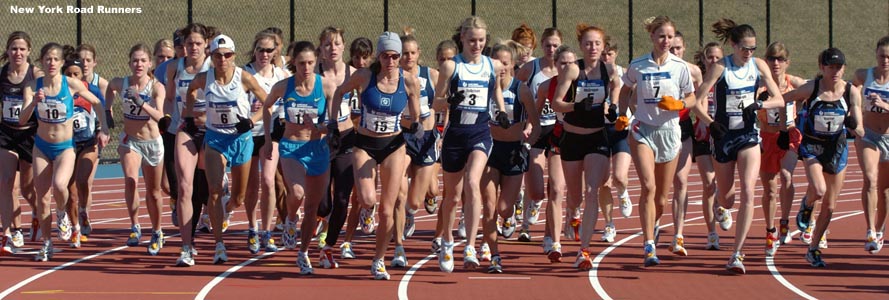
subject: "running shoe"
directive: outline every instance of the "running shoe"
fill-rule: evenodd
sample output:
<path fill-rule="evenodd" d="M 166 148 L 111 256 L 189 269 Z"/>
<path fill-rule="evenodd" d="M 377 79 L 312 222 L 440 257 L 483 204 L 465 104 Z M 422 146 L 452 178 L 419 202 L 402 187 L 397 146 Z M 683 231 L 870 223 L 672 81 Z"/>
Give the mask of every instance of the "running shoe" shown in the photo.
<path fill-rule="evenodd" d="M 581 219 L 582 218 L 574 217 L 572 219 L 571 217 L 569 224 L 569 228 L 566 228 L 566 236 L 569 240 L 580 241 L 580 227 L 582 222 Z M 576 210 L 579 211 L 579 209 Z"/>
<path fill-rule="evenodd" d="M 435 254 L 439 253 L 440 250 L 442 245 L 442 238 L 438 237 L 437 237 L 432 240 L 431 250 L 434 255 Z"/>
<path fill-rule="evenodd" d="M 73 248 L 80 248 L 81 246 L 81 236 L 82 238 L 81 232 L 79 226 L 74 226 L 71 235 L 70 242 L 70 246 Z"/>
<path fill-rule="evenodd" d="M 828 247 L 828 241 L 827 239 L 828 233 L 831 231 L 827 230 L 823 233 L 818 245 L 819 247 L 819 249 L 827 249 Z"/>
<path fill-rule="evenodd" d="M 438 205 L 438 197 L 431 197 L 427 196 L 424 200 L 424 207 L 428 214 L 435 214 L 437 210 Z"/>
<path fill-rule="evenodd" d="M 529 225 L 536 225 L 538 222 L 539 214 L 543 201 L 544 200 L 536 201 L 533 200 L 529 201 L 525 201 L 525 207 L 524 211 L 525 215 L 524 221 L 528 222 Z"/>
<path fill-rule="evenodd" d="M 613 223 L 610 223 L 605 226 L 601 239 L 601 241 L 602 241 L 610 243 L 613 243 L 616 236 L 616 231 L 615 227 Z"/>
<path fill-rule="evenodd" d="M 576 259 L 573 265 L 573 267 L 581 271 L 589 271 L 592 267 L 592 260 L 590 257 L 590 251 L 586 248 L 581 248 L 578 252 Z"/>
<path fill-rule="evenodd" d="M 802 201 L 801 201 L 799 210 L 796 216 L 796 220 L 799 231 L 804 231 L 814 223 L 814 220 L 811 220 L 811 215 L 815 206 L 808 207 L 806 203 L 807 201 L 807 197 L 803 197 Z"/>
<path fill-rule="evenodd" d="M 357 257 L 356 256 L 352 249 L 352 245 L 351 242 L 343 242 L 340 247 L 341 255 L 341 259 L 354 259 Z"/>
<path fill-rule="evenodd" d="M 323 230 L 317 235 L 318 247 L 322 248 L 327 245 L 326 238 L 327 240 L 327 230 Z"/>
<path fill-rule="evenodd" d="M 440 269 L 445 272 L 450 273 L 454 270 L 454 261 L 453 257 L 454 243 L 452 242 L 443 242 L 441 250 L 438 255 L 439 265 Z"/>
<path fill-rule="evenodd" d="M 783 219 L 779 221 L 779 240 L 781 244 L 787 244 L 791 242 L 792 238 L 790 234 L 789 233 L 789 220 L 785 219 Z"/>
<path fill-rule="evenodd" d="M 325 245 L 320 252 L 319 262 L 319 266 L 325 269 L 338 268 L 338 263 L 334 260 L 333 254 L 332 247 L 328 245 Z"/>
<path fill-rule="evenodd" d="M 24 246 L 24 237 L 21 229 L 14 229 L 12 233 L 11 240 L 13 247 L 18 248 L 20 248 Z"/>
<path fill-rule="evenodd" d="M 314 273 L 314 270 L 312 266 L 307 252 L 298 251 L 298 255 L 296 263 L 300 270 L 300 275 L 310 275 Z"/>
<path fill-rule="evenodd" d="M 656 266 L 660 264 L 660 262 L 656 254 L 656 248 L 654 244 L 646 244 L 644 247 L 644 264 L 642 264 L 646 267 Z"/>
<path fill-rule="evenodd" d="M 395 254 L 391 262 L 390 266 L 394 268 L 403 268 L 407 267 L 408 264 L 405 252 L 403 246 L 396 246 L 395 249 Z"/>
<path fill-rule="evenodd" d="M 510 237 L 514 234 L 515 230 L 516 232 L 517 222 L 514 215 L 504 220 L 500 227 L 501 236 L 502 236 L 507 239 L 512 238 Z"/>
<path fill-rule="evenodd" d="M 813 221 L 808 227 L 804 229 L 800 235 L 800 239 L 804 244 L 809 245 L 812 243 L 814 229 L 816 225 Z"/>
<path fill-rule="evenodd" d="M 183 245 L 181 249 L 179 258 L 177 259 L 176 266 L 181 267 L 189 267 L 194 265 L 194 261 L 192 247 L 188 245 Z"/>
<path fill-rule="evenodd" d="M 631 217 L 633 206 L 628 194 L 625 191 L 624 195 L 621 196 L 620 201 L 620 207 L 621 215 L 625 218 Z"/>
<path fill-rule="evenodd" d="M 156 256 L 163 247 L 164 245 L 164 235 L 162 231 L 155 231 L 152 235 L 150 242 L 147 248 L 148 253 L 153 256 Z"/>
<path fill-rule="evenodd" d="M 479 260 L 477 256 L 476 250 L 472 247 L 466 247 L 464 250 L 464 259 L 463 257 L 464 268 L 467 269 L 474 270 L 480 266 Z"/>
<path fill-rule="evenodd" d="M 285 221 L 284 230 L 282 234 L 282 240 L 284 244 L 285 249 L 295 249 L 297 245 L 297 224 L 287 219 L 287 221 Z"/>
<path fill-rule="evenodd" d="M 233 210 L 231 211 L 229 211 L 225 212 L 224 217 L 225 215 L 221 228 L 222 232 L 226 232 L 229 227 L 230 223 L 231 225 L 231 220 L 233 216 L 234 212 Z M 225 207 L 222 208 L 225 209 Z"/>
<path fill-rule="evenodd" d="M 552 263 L 558 263 L 562 262 L 562 249 L 560 243 L 553 243 L 551 247 L 551 250 L 547 253 L 547 257 L 550 261 Z"/>
<path fill-rule="evenodd" d="M 386 270 L 384 263 L 382 259 L 377 259 L 379 260 L 374 260 L 372 263 L 371 269 L 371 273 L 374 277 L 375 280 L 387 280 L 391 279 L 389 274 Z"/>
<path fill-rule="evenodd" d="M 139 243 L 142 235 L 141 230 L 141 226 L 138 224 L 132 226 L 131 231 L 127 240 L 126 245 L 131 247 L 138 246 Z"/>
<path fill-rule="evenodd" d="M 196 229 L 196 231 L 199 231 L 205 233 L 210 233 L 212 229 L 211 224 L 210 218 L 208 214 L 202 214 L 199 219 Z"/>
<path fill-rule="evenodd" d="M 520 230 L 520 235 L 519 233 L 518 241 L 525 242 L 531 242 L 531 237 L 530 233 L 528 229 L 523 228 L 523 229 Z"/>
<path fill-rule="evenodd" d="M 51 241 L 51 240 L 48 239 L 43 241 L 43 245 L 35 257 L 35 261 L 44 262 L 48 261 L 52 258 L 54 251 L 53 245 Z"/>
<path fill-rule="evenodd" d="M 467 236 L 465 225 L 465 216 L 462 212 L 461 215 L 460 220 L 457 226 L 457 236 L 462 239 L 465 239 Z"/>
<path fill-rule="evenodd" d="M 72 228 L 71 223 L 66 212 L 62 211 L 63 212 L 57 213 L 57 222 L 58 236 L 60 240 L 66 241 L 70 240 L 72 232 Z"/>
<path fill-rule="evenodd" d="M 81 227 L 81 234 L 85 236 L 89 236 L 91 233 L 92 227 L 91 229 L 90 220 L 87 211 L 84 207 L 80 207 L 78 215 L 79 221 L 79 223 L 78 223 Z"/>
<path fill-rule="evenodd" d="M 275 241 L 272 237 L 272 232 L 268 231 L 261 232 L 260 247 L 266 252 L 277 252 L 278 248 L 276 244 L 275 245 Z"/>
<path fill-rule="evenodd" d="M 770 257 L 774 256 L 778 249 L 780 244 L 780 239 L 776 234 L 776 233 L 771 232 L 767 232 L 765 240 L 766 240 L 765 252 L 766 256 Z"/>
<path fill-rule="evenodd" d="M 501 259 L 500 255 L 494 255 L 491 260 L 491 264 L 486 272 L 491 273 L 501 273 L 503 272 L 501 263 Z"/>
<path fill-rule="evenodd" d="M 523 222 L 524 218 L 524 191 L 520 191 L 520 195 L 518 201 L 515 203 L 514 208 L 514 215 L 515 217 L 518 222 Z"/>
<path fill-rule="evenodd" d="M 730 210 L 724 208 L 720 206 L 716 206 L 714 210 L 715 216 L 715 220 L 719 225 L 719 227 L 724 231 L 728 231 L 731 227 L 733 222 Z"/>
<path fill-rule="evenodd" d="M 875 254 L 879 252 L 881 250 L 882 244 L 882 240 L 879 240 L 879 244 L 878 241 L 877 234 L 870 230 L 868 230 L 866 237 L 865 250 L 871 254 Z"/>
<path fill-rule="evenodd" d="M 365 234 L 370 234 L 374 232 L 375 226 L 375 210 L 369 210 L 365 208 L 361 208 L 359 216 L 361 231 Z"/>
<path fill-rule="evenodd" d="M 248 228 L 247 243 L 248 249 L 251 254 L 256 254 L 259 252 L 260 246 L 260 238 L 258 234 L 255 230 L 255 229 L 250 228 L 249 230 Z"/>
<path fill-rule="evenodd" d="M 490 247 L 488 243 L 483 243 L 481 247 L 480 246 L 481 258 L 480 256 L 481 261 L 490 261 L 492 257 L 492 255 Z"/>
<path fill-rule="evenodd" d="M 415 219 L 415 214 L 411 212 L 408 210 L 406 210 L 405 220 L 404 231 L 404 236 L 405 238 L 410 237 L 414 234 L 416 228 Z"/>
<path fill-rule="evenodd" d="M 1 236 L 0 237 L 0 256 L 10 256 L 14 254 L 14 249 L 12 246 L 11 237 L 9 236 L 3 235 Z"/>
<path fill-rule="evenodd" d="M 707 243 L 705 247 L 706 250 L 720 250 L 719 239 L 719 235 L 715 232 L 711 232 L 708 234 L 708 238 Z"/>
<path fill-rule="evenodd" d="M 549 254 L 550 251 L 553 251 L 553 245 L 554 245 L 552 237 L 544 236 L 543 239 L 543 243 L 540 245 L 543 246 L 543 254 Z"/>
<path fill-rule="evenodd" d="M 214 256 L 213 260 L 213 264 L 220 264 L 224 263 L 228 261 L 228 259 L 225 246 L 223 242 L 217 242 L 215 248 Z"/>
<path fill-rule="evenodd" d="M 684 237 L 680 235 L 679 235 L 674 236 L 674 237 L 670 247 L 669 246 L 669 251 L 677 255 L 682 256 L 686 256 L 688 255 L 687 250 L 684 246 Z"/>
<path fill-rule="evenodd" d="M 734 272 L 738 274 L 746 274 L 746 269 L 744 265 L 743 266 L 744 255 L 739 253 L 734 253 L 730 258 L 726 266 L 726 270 Z"/>
<path fill-rule="evenodd" d="M 818 249 L 811 249 L 811 248 L 807 250 L 806 259 L 810 264 L 813 267 L 823 268 L 826 267 L 826 263 L 824 262 L 822 258 L 821 251 Z"/>

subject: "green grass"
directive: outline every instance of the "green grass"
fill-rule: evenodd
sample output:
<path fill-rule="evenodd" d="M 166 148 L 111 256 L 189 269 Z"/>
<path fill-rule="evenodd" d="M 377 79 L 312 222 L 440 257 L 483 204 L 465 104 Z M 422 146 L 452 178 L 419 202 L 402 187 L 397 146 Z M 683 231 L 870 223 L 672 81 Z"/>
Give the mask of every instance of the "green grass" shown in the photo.
<path fill-rule="evenodd" d="M 102 1 L 82 0 L 84 6 L 142 7 L 142 14 L 116 15 L 83 15 L 83 41 L 99 47 L 97 72 L 106 78 L 127 75 L 126 54 L 131 46 L 139 42 L 151 45 L 159 39 L 171 37 L 173 31 L 187 22 L 187 2 L 183 0 L 106 0 Z M 817 54 L 828 46 L 828 1 L 776 0 L 772 2 L 771 41 L 785 41 L 792 54 L 792 64 L 789 72 L 804 77 L 813 77 L 817 72 Z M 193 13 L 194 21 L 218 27 L 235 40 L 239 53 L 246 53 L 256 32 L 270 26 L 284 28 L 285 39 L 289 38 L 289 0 L 255 1 L 194 0 Z M 846 53 L 848 66 L 846 78 L 850 78 L 854 69 L 873 65 L 876 40 L 889 33 L 889 2 L 882 0 L 862 0 L 858 1 L 834 1 L 834 45 Z M 308 40 L 317 44 L 318 33 L 325 26 L 334 25 L 345 29 L 347 44 L 356 37 L 363 36 L 375 40 L 383 29 L 383 1 L 350 1 L 338 0 L 318 1 L 296 0 L 295 40 Z M 434 62 L 434 48 L 439 41 L 449 38 L 461 21 L 471 13 L 470 0 L 390 0 L 389 29 L 397 32 L 407 25 L 414 28 L 422 50 L 422 61 Z M 557 14 L 558 26 L 564 32 L 564 42 L 576 48 L 575 24 L 584 22 L 602 27 L 621 45 L 619 62 L 624 65 L 629 61 L 628 2 L 611 0 L 596 1 L 574 0 L 558 0 Z M 0 8 L 0 34 L 5 35 L 14 30 L 24 30 L 32 36 L 34 43 L 31 58 L 35 60 L 41 46 L 50 40 L 70 45 L 76 42 L 75 15 L 10 14 L 9 6 L 75 5 L 75 0 L 7 0 Z M 485 20 L 494 41 L 510 38 L 512 29 L 525 22 L 539 34 L 552 25 L 550 0 L 497 1 L 477 0 L 477 14 Z M 638 1 L 633 2 L 633 55 L 638 56 L 650 50 L 650 43 L 641 23 L 648 16 L 669 15 L 685 35 L 689 45 L 688 60 L 698 44 L 698 1 Z M 762 56 L 766 47 L 766 1 L 735 1 L 722 0 L 704 2 L 704 43 L 716 40 L 708 26 L 723 16 L 752 26 L 758 31 L 758 55 Z M 104 157 L 116 157 L 115 144 L 105 150 Z M 237 61 L 243 64 L 250 58 L 241 54 Z"/>

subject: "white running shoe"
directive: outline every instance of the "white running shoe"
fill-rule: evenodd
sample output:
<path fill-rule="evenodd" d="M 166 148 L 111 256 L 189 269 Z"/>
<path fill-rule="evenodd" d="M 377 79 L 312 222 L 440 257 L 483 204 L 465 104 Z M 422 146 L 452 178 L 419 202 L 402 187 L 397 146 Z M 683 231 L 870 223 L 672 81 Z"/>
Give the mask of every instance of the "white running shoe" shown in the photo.
<path fill-rule="evenodd" d="M 213 262 L 213 264 L 220 264 L 224 263 L 228 261 L 228 259 L 225 246 L 223 242 L 217 242 L 216 244 Z"/>
<path fill-rule="evenodd" d="M 627 192 L 625 190 L 624 195 L 621 196 L 620 201 L 620 207 L 621 215 L 625 218 L 627 218 L 631 216 L 633 208 L 633 205 L 631 201 Z"/>
<path fill-rule="evenodd" d="M 389 280 L 390 276 L 386 270 L 384 263 L 382 259 L 378 259 L 380 260 L 374 260 L 372 263 L 371 269 L 371 273 L 374 277 L 375 280 Z"/>
<path fill-rule="evenodd" d="M 821 240 L 820 238 L 820 240 L 818 245 L 819 247 L 819 249 L 827 249 L 828 247 L 828 241 L 827 237 L 829 232 L 831 231 L 827 230 L 823 233 Z"/>
<path fill-rule="evenodd" d="M 0 235 L 0 256 L 10 256 L 14 254 L 14 247 L 12 246 L 11 237 L 9 236 L 4 235 Z"/>
<path fill-rule="evenodd" d="M 720 206 L 716 206 L 714 210 L 715 216 L 715 220 L 723 231 L 726 231 L 730 229 L 733 223 L 732 217 L 731 215 L 731 211 Z"/>
<path fill-rule="evenodd" d="M 457 236 L 462 239 L 465 239 L 467 236 L 465 225 L 465 215 L 461 212 L 461 217 L 459 222 L 457 226 Z"/>
<path fill-rule="evenodd" d="M 72 232 L 71 223 L 66 212 L 62 211 L 61 213 L 57 213 L 57 227 L 59 231 L 59 239 L 66 241 L 70 240 Z"/>
<path fill-rule="evenodd" d="M 338 268 L 338 264 L 335 260 L 332 253 L 332 247 L 328 245 L 325 245 L 320 252 L 319 264 L 322 268 L 327 269 Z"/>
<path fill-rule="evenodd" d="M 766 241 L 765 254 L 769 257 L 773 257 L 776 253 L 780 245 L 780 239 L 777 232 L 773 233 L 771 232 L 767 232 L 766 237 Z"/>
<path fill-rule="evenodd" d="M 539 219 L 540 210 L 544 200 L 537 201 L 531 200 L 529 201 L 525 201 L 525 208 L 524 213 L 525 215 L 524 222 L 528 222 L 529 225 L 535 225 L 538 223 Z"/>
<path fill-rule="evenodd" d="M 882 246 L 882 242 L 881 235 L 878 240 L 878 235 L 869 229 L 866 236 L 865 250 L 871 254 L 876 254 L 881 250 Z"/>
<path fill-rule="evenodd" d="M 816 225 L 814 221 L 812 222 L 811 222 L 809 226 L 802 231 L 800 235 L 800 239 L 804 244 L 809 245 L 811 244 L 813 238 L 813 234 L 815 226 Z"/>
<path fill-rule="evenodd" d="M 351 242 L 343 242 L 340 247 L 341 253 L 341 258 L 344 259 L 354 259 L 357 257 L 356 256 L 352 249 L 352 245 Z"/>
<path fill-rule="evenodd" d="M 498 254 L 491 259 L 491 265 L 488 269 L 488 273 L 501 273 L 503 272 L 501 263 L 502 263 L 501 257 Z"/>
<path fill-rule="evenodd" d="M 440 252 L 442 245 L 442 239 L 441 237 L 437 237 L 433 239 L 431 247 L 431 250 L 433 254 L 436 254 Z"/>
<path fill-rule="evenodd" d="M 12 232 L 11 240 L 13 247 L 18 248 L 20 248 L 24 246 L 24 237 L 21 229 L 17 229 Z"/>
<path fill-rule="evenodd" d="M 369 210 L 361 207 L 359 216 L 361 231 L 365 234 L 370 234 L 374 232 L 376 224 L 375 223 L 375 215 L 376 205 L 373 210 Z"/>
<path fill-rule="evenodd" d="M 576 259 L 572 266 L 582 271 L 589 271 L 592 267 L 592 261 L 589 250 L 585 248 L 581 248 L 578 252 Z"/>
<path fill-rule="evenodd" d="M 734 272 L 740 274 L 746 274 L 746 269 L 743 263 L 744 258 L 744 254 L 734 253 L 730 258 L 726 266 L 726 270 Z"/>
<path fill-rule="evenodd" d="M 210 233 L 212 230 L 209 214 L 202 214 L 199 219 L 197 226 L 195 230 L 198 231 L 205 233 Z"/>
<path fill-rule="evenodd" d="M 516 230 L 517 222 L 514 215 L 504 220 L 500 227 L 500 231 L 501 235 L 502 236 L 507 239 L 508 239 L 513 235 Z"/>
<path fill-rule="evenodd" d="M 715 232 L 711 232 L 708 234 L 708 238 L 707 243 L 705 247 L 706 250 L 718 250 L 720 249 L 719 240 L 719 235 Z"/>
<path fill-rule="evenodd" d="M 44 240 L 43 245 L 35 257 L 35 261 L 45 262 L 50 260 L 52 258 L 54 250 L 51 240 L 47 239 L 48 240 Z"/>
<path fill-rule="evenodd" d="M 181 267 L 189 267 L 194 265 L 194 261 L 192 247 L 187 245 L 183 245 L 181 249 L 179 258 L 177 259 L 176 266 Z"/>
<path fill-rule="evenodd" d="M 260 233 L 261 237 L 260 242 L 260 247 L 264 249 L 265 252 L 277 252 L 278 248 L 276 244 L 275 245 L 275 241 L 272 237 L 272 232 L 270 231 L 263 231 L 261 232 Z"/>
<path fill-rule="evenodd" d="M 396 246 L 395 249 L 395 254 L 391 262 L 391 267 L 396 268 L 402 268 L 407 267 L 408 264 L 405 252 L 403 246 Z"/>
<path fill-rule="evenodd" d="M 404 228 L 404 236 L 405 238 L 410 237 L 414 234 L 416 228 L 415 219 L 415 213 L 413 213 L 406 209 L 406 216 Z"/>
<path fill-rule="evenodd" d="M 222 225 L 222 232 L 226 232 L 231 222 L 232 216 L 233 218 L 234 211 L 227 211 L 229 212 L 225 212 L 224 217 L 225 215 Z"/>
<path fill-rule="evenodd" d="M 684 237 L 680 235 L 679 235 L 674 236 L 674 237 L 670 247 L 669 248 L 670 251 L 675 254 L 681 256 L 686 256 L 688 255 L 687 250 L 684 246 Z"/>
<path fill-rule="evenodd" d="M 479 260 L 477 256 L 476 250 L 472 247 L 468 247 L 464 249 L 464 260 L 463 258 L 464 268 L 467 269 L 474 270 L 480 266 Z"/>
<path fill-rule="evenodd" d="M 609 243 L 613 243 L 616 236 L 616 231 L 615 227 L 613 223 L 610 223 L 605 226 L 603 234 L 602 233 L 601 241 L 607 242 Z"/>
<path fill-rule="evenodd" d="M 557 263 L 561 262 L 562 254 L 561 247 L 560 243 L 553 243 L 550 251 L 545 254 L 547 254 L 547 258 L 549 259 L 551 263 Z"/>
<path fill-rule="evenodd" d="M 481 261 L 491 261 L 492 257 L 492 255 L 490 247 L 488 243 L 483 243 L 480 248 L 481 255 L 480 258 Z"/>
<path fill-rule="evenodd" d="M 296 262 L 300 270 L 300 274 L 303 275 L 309 275 L 314 273 L 314 270 L 312 266 L 307 252 L 298 251 L 298 255 L 297 260 Z"/>
<path fill-rule="evenodd" d="M 449 273 L 453 272 L 454 266 L 454 260 L 453 256 L 454 244 L 453 242 L 445 242 L 442 244 L 442 248 L 439 252 L 439 265 L 441 270 L 445 272 Z"/>

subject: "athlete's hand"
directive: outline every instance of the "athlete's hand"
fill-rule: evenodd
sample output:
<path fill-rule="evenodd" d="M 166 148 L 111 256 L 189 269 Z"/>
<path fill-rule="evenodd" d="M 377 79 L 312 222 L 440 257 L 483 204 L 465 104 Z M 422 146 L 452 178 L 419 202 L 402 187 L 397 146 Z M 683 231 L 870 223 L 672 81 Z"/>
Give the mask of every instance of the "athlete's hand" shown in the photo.
<path fill-rule="evenodd" d="M 718 122 L 713 121 L 715 122 L 711 122 L 709 126 L 710 132 L 711 137 L 715 140 L 720 140 L 725 137 L 726 133 L 727 135 L 728 130 L 726 126 Z"/>
<path fill-rule="evenodd" d="M 451 95 L 447 100 L 452 109 L 461 103 L 465 98 L 465 91 L 461 90 Z"/>
<path fill-rule="evenodd" d="M 273 148 L 271 143 L 273 142 L 271 137 L 267 137 L 264 145 L 261 149 L 262 155 L 265 159 L 270 160 L 272 159 L 272 148 Z"/>
<path fill-rule="evenodd" d="M 615 125 L 615 130 L 618 131 L 622 131 L 626 130 L 629 126 L 629 120 L 627 116 L 620 116 L 616 118 Z"/>
<path fill-rule="evenodd" d="M 617 105 L 613 103 L 612 102 L 609 106 L 606 116 L 607 120 L 612 123 L 614 123 L 617 119 L 618 118 Z"/>
<path fill-rule="evenodd" d="M 43 101 L 46 97 L 45 88 L 40 88 L 35 95 L 35 98 L 37 102 L 39 102 Z"/>
<path fill-rule="evenodd" d="M 421 122 L 413 122 L 411 126 L 407 131 L 409 133 L 414 135 L 416 139 L 421 139 L 423 138 L 425 134 L 425 130 Z"/>
<path fill-rule="evenodd" d="M 594 103 L 594 99 L 592 96 L 588 96 L 580 101 L 581 102 L 576 102 L 573 107 L 574 111 L 577 112 L 592 111 L 592 110 Z"/>
<path fill-rule="evenodd" d="M 777 139 L 777 145 L 780 149 L 785 150 L 789 150 L 790 146 L 790 141 L 789 132 L 785 130 L 781 130 Z"/>
<path fill-rule="evenodd" d="M 239 120 L 237 124 L 236 122 L 235 129 L 236 127 L 238 133 L 241 134 L 245 133 L 251 130 L 254 126 L 254 124 L 251 119 L 242 117 L 243 116 L 237 115 L 238 120 Z"/>
<path fill-rule="evenodd" d="M 105 147 L 109 142 L 110 138 L 108 134 L 105 133 L 105 131 L 100 131 L 97 137 L 98 139 L 98 147 L 101 149 Z"/>
<path fill-rule="evenodd" d="M 496 115 L 496 120 L 499 126 L 504 129 L 508 129 L 511 125 L 507 113 L 503 111 L 498 111 Z"/>
<path fill-rule="evenodd" d="M 658 102 L 658 107 L 663 110 L 672 111 L 679 111 L 685 108 L 685 104 L 684 101 L 678 100 L 673 97 L 668 95 L 664 95 L 661 101 Z"/>
<path fill-rule="evenodd" d="M 183 118 L 183 120 L 182 131 L 192 136 L 196 135 L 198 133 L 199 129 L 195 123 L 195 121 L 194 117 L 185 117 L 187 118 Z"/>

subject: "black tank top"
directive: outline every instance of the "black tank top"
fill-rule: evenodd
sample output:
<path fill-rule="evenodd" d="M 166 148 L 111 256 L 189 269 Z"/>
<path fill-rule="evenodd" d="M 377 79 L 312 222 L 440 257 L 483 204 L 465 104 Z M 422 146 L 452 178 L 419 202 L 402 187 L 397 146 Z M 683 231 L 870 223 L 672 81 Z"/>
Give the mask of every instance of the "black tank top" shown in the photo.
<path fill-rule="evenodd" d="M 7 62 L 0 71 L 0 100 L 3 104 L 2 123 L 13 127 L 22 127 L 19 123 L 19 117 L 23 104 L 23 91 L 35 78 L 33 70 L 33 66 L 29 65 L 25 77 L 21 82 L 16 84 L 9 81 L 8 77 L 9 73 L 9 65 Z M 32 114 L 31 117 L 24 126 L 29 127 L 37 125 L 36 114 Z"/>
<path fill-rule="evenodd" d="M 580 74 L 577 79 L 573 81 L 564 101 L 572 103 L 580 101 L 587 96 L 594 97 L 595 99 L 592 111 L 579 111 L 566 112 L 564 115 L 564 121 L 569 124 L 584 128 L 600 128 L 604 127 L 604 101 L 609 98 L 608 92 L 608 88 L 610 84 L 610 77 L 604 62 L 599 62 L 600 79 L 596 80 L 586 78 L 584 61 L 581 58 L 577 63 L 580 70 Z M 595 89 L 603 89 L 601 94 Z M 579 92 L 583 94 L 578 95 Z"/>

